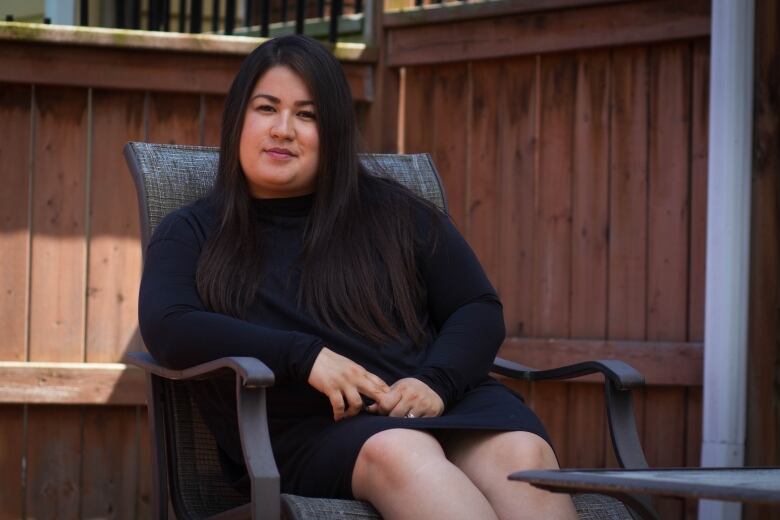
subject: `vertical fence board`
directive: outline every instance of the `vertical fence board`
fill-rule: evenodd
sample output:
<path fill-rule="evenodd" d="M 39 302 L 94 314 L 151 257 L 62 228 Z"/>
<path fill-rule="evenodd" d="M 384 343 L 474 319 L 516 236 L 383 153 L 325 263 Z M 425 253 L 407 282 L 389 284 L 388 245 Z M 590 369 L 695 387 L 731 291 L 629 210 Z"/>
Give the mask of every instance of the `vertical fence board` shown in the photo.
<path fill-rule="evenodd" d="M 154 513 L 151 502 L 151 488 L 153 480 L 153 472 L 152 445 L 147 411 L 146 407 L 136 407 L 138 448 L 137 453 L 137 463 L 138 467 L 136 504 L 137 518 L 141 519 L 146 518 L 151 518 Z"/>
<path fill-rule="evenodd" d="M 691 155 L 691 207 L 689 277 L 689 310 L 688 337 L 689 341 L 703 341 L 704 337 L 705 264 L 706 250 L 707 182 L 708 132 L 709 93 L 709 40 L 699 40 L 693 43 L 692 62 Z"/>
<path fill-rule="evenodd" d="M 0 88 L 0 130 L 0 174 L 3 180 L 3 188 L 0 192 L 0 249 L 3 258 L 0 275 L 0 360 L 20 361 L 26 358 L 26 330 L 29 249 L 28 245 L 30 225 L 28 221 L 29 165 L 31 88 L 27 86 L 2 84 Z"/>
<path fill-rule="evenodd" d="M 651 100 L 648 201 L 648 278 L 647 339 L 681 341 L 687 338 L 687 323 L 689 200 L 690 56 L 687 43 L 654 47 L 651 62 Z"/>
<path fill-rule="evenodd" d="M 82 361 L 84 341 L 84 303 L 86 171 L 87 129 L 87 93 L 86 89 L 43 87 L 36 90 L 36 123 L 33 199 L 30 317 L 30 359 L 34 361 Z"/>
<path fill-rule="evenodd" d="M 686 406 L 685 461 L 685 466 L 692 467 L 700 467 L 701 438 L 702 434 L 702 387 L 688 387 L 686 393 Z M 685 502 L 685 517 L 692 520 L 696 520 L 698 513 L 698 500 L 687 499 Z"/>
<path fill-rule="evenodd" d="M 23 405 L 2 405 L 0 409 L 0 457 L 0 471 L 3 476 L 3 482 L 0 488 L 0 519 L 13 519 L 22 517 L 22 508 L 24 496 L 23 483 L 23 464 L 24 446 Z"/>
<path fill-rule="evenodd" d="M 496 144 L 496 136 L 498 132 L 497 86 L 502 82 L 500 64 L 496 62 L 479 62 L 472 64 L 471 70 L 472 85 L 471 98 L 471 122 L 469 126 L 469 135 L 466 171 L 467 185 L 466 221 L 467 239 L 477 255 L 484 270 L 495 287 L 502 286 L 498 278 L 499 266 L 499 254 L 498 245 L 503 234 L 498 219 L 501 211 L 499 194 L 500 182 L 500 173 L 498 169 L 498 152 Z"/>
<path fill-rule="evenodd" d="M 534 268 L 532 293 L 535 305 L 530 335 L 568 337 L 570 316 L 571 228 L 571 189 L 572 149 L 576 78 L 576 61 L 572 55 L 554 55 L 542 57 L 540 73 L 539 155 L 535 181 L 536 190 L 535 197 Z M 568 389 L 566 383 L 551 383 L 534 386 L 534 408 L 548 428 L 560 460 L 568 465 Z"/>
<path fill-rule="evenodd" d="M 95 91 L 93 95 L 93 113 L 92 173 L 87 302 L 87 362 L 119 362 L 128 350 L 141 350 L 137 332 L 137 296 L 141 266 L 141 256 L 139 240 L 139 219 L 134 185 L 122 156 L 122 147 L 129 140 L 143 140 L 143 94 L 108 91 Z"/>
<path fill-rule="evenodd" d="M 201 144 L 205 146 L 220 146 L 220 141 L 222 116 L 225 100 L 225 96 L 204 95 L 203 138 Z"/>
<path fill-rule="evenodd" d="M 470 130 L 465 123 L 468 88 L 468 68 L 466 64 L 455 65 L 437 66 L 435 74 L 428 85 L 429 91 L 420 90 L 416 83 L 412 82 L 414 95 L 419 97 L 414 101 L 410 101 L 411 92 L 407 88 L 407 102 L 412 102 L 406 114 L 406 124 L 428 133 L 426 137 L 428 149 L 417 149 L 431 153 L 435 164 L 442 178 L 448 201 L 449 214 L 462 232 L 467 228 L 465 218 L 467 134 Z M 421 124 L 421 118 L 426 118 L 426 101 L 432 96 L 433 121 L 431 125 Z M 459 110 L 452 110 L 456 106 L 465 107 Z M 410 137 L 419 138 L 410 133 Z M 431 110 L 429 103 L 427 110 Z"/>
<path fill-rule="evenodd" d="M 648 91 L 647 78 L 647 51 L 643 48 L 630 48 L 613 51 L 611 70 L 611 92 L 612 96 L 610 162 L 610 198 L 609 283 L 608 339 L 622 339 L 643 340 L 645 336 L 646 266 L 646 240 L 647 102 Z"/>
<path fill-rule="evenodd" d="M 82 407 L 44 406 L 30 406 L 28 410 L 27 451 L 27 478 L 26 509 L 28 518 L 80 518 L 80 468 Z"/>
<path fill-rule="evenodd" d="M 528 398 L 528 403 L 533 409 L 545 427 L 549 435 L 558 460 L 562 468 L 571 466 L 568 445 L 569 436 L 574 434 L 568 426 L 568 391 L 569 383 L 546 381 L 532 383 L 527 394 Z"/>
<path fill-rule="evenodd" d="M 687 337 L 688 251 L 689 212 L 690 60 L 688 44 L 654 46 L 651 55 L 651 74 L 648 206 L 648 284 L 647 339 L 682 341 Z M 649 451 L 648 456 L 651 466 L 682 466 L 685 462 L 685 388 L 652 388 L 647 391 L 645 440 Z M 682 500 L 659 500 L 659 514 L 664 518 L 682 518 Z M 664 424 L 663 428 L 647 427 L 653 423 Z"/>
<path fill-rule="evenodd" d="M 685 387 L 648 387 L 645 391 L 644 420 L 644 447 L 650 467 L 680 467 L 685 465 L 685 439 L 686 435 L 685 396 Z M 683 499 L 662 498 L 653 500 L 661 519 L 678 519 L 683 517 Z"/>
<path fill-rule="evenodd" d="M 165 143 L 189 145 L 198 145 L 201 141 L 201 132 L 200 113 L 201 109 L 200 96 L 177 93 L 176 94 L 156 92 L 149 94 L 148 132 L 147 141 L 154 143 Z"/>
<path fill-rule="evenodd" d="M 504 62 L 501 77 L 498 105 L 499 129 L 496 137 L 499 148 L 501 181 L 500 191 L 501 223 L 502 234 L 499 239 L 501 294 L 508 337 L 525 334 L 530 325 L 533 304 L 531 288 L 533 284 L 534 189 L 534 176 L 536 145 L 535 121 L 537 108 L 536 63 L 534 57 Z"/>
<path fill-rule="evenodd" d="M 86 407 L 84 414 L 83 441 L 85 448 L 82 460 L 83 468 L 81 517 L 86 518 L 136 518 L 136 494 L 138 466 L 136 435 L 136 411 L 134 407 L 101 407 Z"/>
<path fill-rule="evenodd" d="M 539 169 L 536 173 L 536 227 L 534 250 L 534 300 L 538 309 L 534 314 L 533 335 L 568 337 L 570 320 L 571 245 L 571 202 L 573 123 L 574 119 L 576 76 L 576 61 L 572 55 L 543 56 L 541 63 L 541 95 Z"/>
<path fill-rule="evenodd" d="M 609 196 L 609 52 L 579 53 L 576 101 L 576 118 L 574 122 L 574 150 L 572 212 L 572 244 L 571 333 L 572 337 L 603 338 L 606 332 L 607 296 L 607 237 Z"/>
<path fill-rule="evenodd" d="M 609 170 L 609 52 L 588 52 L 578 54 L 574 130 L 572 194 L 572 256 L 571 319 L 570 332 L 572 337 L 591 338 L 603 338 L 606 332 L 607 298 L 607 245 Z M 569 462 L 575 467 L 602 467 L 605 463 L 605 420 L 603 390 L 601 386 L 572 383 L 569 388 L 569 429 L 578 434 L 569 436 Z"/>
<path fill-rule="evenodd" d="M 748 344 L 747 421 L 745 461 L 747 465 L 780 465 L 780 336 L 780 242 L 777 238 L 780 234 L 780 109 L 778 63 L 780 52 L 780 6 L 777 1 L 759 0 L 755 3 L 755 30 L 756 34 L 753 139 L 753 163 L 751 197 L 751 235 L 750 252 Z M 780 520 L 780 506 L 754 504 L 745 508 L 745 520 Z"/>

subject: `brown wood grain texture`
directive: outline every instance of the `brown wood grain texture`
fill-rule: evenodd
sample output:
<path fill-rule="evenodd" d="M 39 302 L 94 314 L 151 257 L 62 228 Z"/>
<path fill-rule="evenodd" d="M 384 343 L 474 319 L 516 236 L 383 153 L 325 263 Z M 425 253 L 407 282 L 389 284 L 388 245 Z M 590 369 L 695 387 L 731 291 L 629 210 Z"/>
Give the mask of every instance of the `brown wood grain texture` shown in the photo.
<path fill-rule="evenodd" d="M 571 460 L 569 450 L 569 436 L 577 434 L 569 429 L 569 420 L 568 415 L 569 409 L 568 398 L 569 394 L 568 389 L 569 383 L 546 381 L 542 382 L 535 382 L 530 385 L 530 396 L 529 403 L 545 427 L 548 433 L 557 457 L 561 467 L 571 467 Z"/>
<path fill-rule="evenodd" d="M 200 133 L 200 96 L 160 93 L 150 93 L 149 98 L 148 119 L 147 123 L 148 131 L 147 142 L 191 145 L 197 145 L 201 142 Z"/>
<path fill-rule="evenodd" d="M 577 338 L 604 338 L 606 333 L 607 301 L 607 251 L 609 175 L 609 72 L 610 58 L 608 50 L 577 53 L 577 77 L 576 82 L 572 182 L 572 225 L 571 312 L 570 335 Z M 572 383 L 568 387 L 569 429 L 577 434 L 568 435 L 569 464 L 574 467 L 602 467 L 606 464 L 605 445 L 605 414 L 603 390 L 601 386 Z"/>
<path fill-rule="evenodd" d="M 686 43 L 653 46 L 650 55 L 650 105 L 648 191 L 648 267 L 647 340 L 684 341 L 688 332 L 688 250 L 690 207 L 689 189 L 690 159 L 690 100 L 691 78 L 690 46 Z M 650 466 L 678 467 L 685 465 L 686 388 L 648 388 L 646 398 L 644 440 Z M 682 500 L 658 500 L 659 515 L 664 518 L 681 518 L 684 512 Z"/>
<path fill-rule="evenodd" d="M 87 150 L 87 89 L 42 87 L 35 90 L 35 132 L 32 215 L 32 231 L 29 359 L 35 361 L 63 361 L 78 362 L 83 360 L 84 336 L 85 264 L 86 260 L 85 215 L 87 184 L 86 160 Z"/>
<path fill-rule="evenodd" d="M 3 475 L 2 486 L 0 486 L 0 519 L 14 519 L 23 517 L 24 490 L 23 486 L 24 424 L 24 413 L 23 406 L 17 405 L 2 405 L 0 409 L 0 458 L 0 471 Z"/>
<path fill-rule="evenodd" d="M 687 43 L 654 46 L 651 52 L 650 120 L 648 190 L 648 268 L 647 339 L 681 341 L 687 337 L 688 253 L 690 206 L 689 186 L 690 178 L 690 91 L 691 85 L 690 48 Z"/>
<path fill-rule="evenodd" d="M 403 153 L 411 153 L 430 152 L 434 141 L 434 128 L 429 124 L 433 109 L 431 105 L 431 96 L 434 86 L 435 70 L 431 67 L 407 67 L 405 71 L 404 85 L 405 93 L 405 102 L 402 108 L 404 112 L 404 131 L 403 140 L 405 148 Z"/>
<path fill-rule="evenodd" d="M 571 201 L 573 159 L 572 155 L 577 65 L 575 57 L 571 55 L 552 55 L 541 59 L 540 93 L 539 168 L 536 172 L 534 255 L 534 301 L 533 328 L 529 333 L 534 336 L 568 337 L 570 332 L 570 315 L 572 214 Z"/>
<path fill-rule="evenodd" d="M 579 338 L 604 338 L 607 331 L 607 275 L 609 208 L 609 79 L 610 57 L 608 51 L 593 51 L 578 54 L 575 108 L 572 189 L 572 223 L 571 336 Z"/>
<path fill-rule="evenodd" d="M 466 238 L 478 257 L 485 272 L 492 283 L 501 293 L 502 285 L 499 276 L 500 253 L 499 246 L 503 234 L 500 217 L 502 211 L 500 194 L 501 178 L 496 137 L 499 133 L 497 100 L 499 86 L 502 82 L 500 62 L 476 62 L 471 65 L 471 114 L 467 140 L 466 189 L 467 194 L 466 211 Z"/>
<path fill-rule="evenodd" d="M 746 448 L 746 465 L 780 465 L 780 375 L 777 368 L 780 363 L 780 259 L 780 245 L 777 238 L 780 234 L 780 100 L 776 94 L 780 89 L 780 78 L 777 73 L 780 50 L 780 7 L 777 2 L 758 0 L 756 4 L 755 33 L 756 31 L 753 140 L 753 164 L 751 198 L 751 236 L 748 337 L 748 382 Z M 780 519 L 780 507 L 754 506 L 745 507 L 745 518 L 751 520 Z"/>
<path fill-rule="evenodd" d="M 612 51 L 611 77 L 610 81 L 612 101 L 610 129 L 610 234 L 609 247 L 608 338 L 622 340 L 645 340 L 646 322 L 645 304 L 646 300 L 646 278 L 647 260 L 646 256 L 647 158 L 647 129 L 648 121 L 647 106 L 648 92 L 647 49 L 639 47 Z"/>
<path fill-rule="evenodd" d="M 645 391 L 644 420 L 643 431 L 643 444 L 647 459 L 650 467 L 681 467 L 685 465 L 686 421 L 686 389 L 681 387 L 648 387 Z M 682 499 L 653 499 L 660 518 L 667 519 L 676 519 L 683 518 L 684 512 L 684 503 Z"/>
<path fill-rule="evenodd" d="M 567 441 L 568 467 L 591 468 L 604 467 L 606 463 L 606 439 L 608 435 L 606 428 L 606 416 L 603 385 L 572 383 L 568 385 L 568 427 L 571 432 L 568 436 Z"/>
<path fill-rule="evenodd" d="M 708 1 L 696 0 L 685 2 L 663 0 L 654 2 L 632 2 L 561 10 L 553 12 L 540 12 L 494 17 L 443 24 L 431 24 L 395 28 L 388 31 L 387 49 L 389 65 L 394 66 L 427 64 L 469 60 L 476 60 L 604 47 L 610 47 L 700 37 L 710 34 L 710 6 Z"/>
<path fill-rule="evenodd" d="M 151 500 L 152 495 L 151 490 L 154 468 L 153 464 L 151 439 L 147 408 L 145 407 L 136 407 L 136 433 L 138 438 L 137 463 L 138 467 L 137 482 L 136 504 L 137 518 L 152 518 L 153 514 L 153 510 Z"/>
<path fill-rule="evenodd" d="M 5 41 L 0 46 L 0 81 L 19 83 L 77 86 L 124 90 L 218 94 L 225 95 L 245 56 L 239 55 L 227 55 L 219 53 L 185 53 L 173 51 L 127 49 L 90 46 L 78 46 L 52 42 L 48 43 Z M 373 95 L 371 77 L 373 65 L 366 63 L 342 62 L 354 99 L 361 101 L 370 101 Z"/>
<path fill-rule="evenodd" d="M 2 254 L 2 266 L 0 276 L 0 360 L 24 360 L 26 356 L 26 322 L 28 299 L 28 271 L 30 226 L 29 220 L 29 189 L 31 87 L 26 85 L 1 84 L 0 89 L 0 174 L 3 180 L 3 188 L 0 192 L 0 250 Z"/>
<path fill-rule="evenodd" d="M 498 355 L 540 370 L 593 360 L 604 359 L 617 359 L 623 361 L 642 373 L 647 385 L 682 386 L 700 386 L 702 382 L 703 350 L 703 343 L 640 341 L 586 340 L 580 339 L 509 337 L 505 341 Z M 601 376 L 585 376 L 584 381 L 602 381 Z"/>
<path fill-rule="evenodd" d="M 134 407 L 86 407 L 84 412 L 82 465 L 81 518 L 138 518 L 136 511 L 136 500 L 138 473 L 138 451 L 136 424 L 136 411 Z"/>
<path fill-rule="evenodd" d="M 144 373 L 139 369 L 121 364 L 112 363 L 12 362 L 0 362 L 0 403 L 61 404 L 97 404 L 138 405 L 146 402 Z"/>
<path fill-rule="evenodd" d="M 508 336 L 523 335 L 530 325 L 533 305 L 532 293 L 533 275 L 535 160 L 537 151 L 536 120 L 538 96 L 537 86 L 537 60 L 533 58 L 523 58 L 503 61 L 499 90 L 498 109 L 499 126 L 495 141 L 499 151 L 499 170 L 501 174 L 500 196 L 501 222 L 499 277 L 501 284 L 499 290 L 504 309 L 505 324 Z"/>
<path fill-rule="evenodd" d="M 466 230 L 467 147 L 470 131 L 467 106 L 469 91 L 469 67 L 465 64 L 437 66 L 432 70 L 432 81 L 427 86 L 432 90 L 424 91 L 415 90 L 423 102 L 429 99 L 429 104 L 420 108 L 424 112 L 418 112 L 416 121 L 412 113 L 407 112 L 407 121 L 418 126 L 420 131 L 431 133 L 425 137 L 437 169 L 441 175 L 448 201 L 449 214 L 461 231 Z M 433 118 L 430 124 L 421 124 L 426 110 Z"/>
<path fill-rule="evenodd" d="M 700 466 L 701 443 L 702 431 L 702 387 L 688 387 L 686 390 L 686 408 L 685 412 L 686 418 L 686 427 L 685 466 L 690 467 L 696 467 Z M 685 500 L 685 517 L 691 520 L 696 520 L 698 513 L 698 500 Z"/>
<path fill-rule="evenodd" d="M 578 54 L 578 67 L 574 130 L 572 194 L 572 249 L 571 314 L 570 335 L 579 338 L 604 338 L 606 333 L 607 305 L 607 254 L 609 167 L 608 157 L 609 145 L 609 53 L 596 51 Z M 578 434 L 568 436 L 569 461 L 573 467 L 603 467 L 605 463 L 605 418 L 603 389 L 594 385 L 570 384 L 569 389 L 569 429 Z"/>
<path fill-rule="evenodd" d="M 137 297 L 141 266 L 140 236 L 138 210 L 134 184 L 125 164 L 121 151 L 126 141 L 143 140 L 144 128 L 143 122 L 144 102 L 143 94 L 95 90 L 92 99 L 92 169 L 90 197 L 90 223 L 87 304 L 86 362 L 120 362 L 126 352 L 143 350 L 137 328 Z"/>
<path fill-rule="evenodd" d="M 201 131 L 201 140 L 200 145 L 220 147 L 222 115 L 226 96 L 207 95 L 202 96 L 203 123 L 203 127 Z"/>
<path fill-rule="evenodd" d="M 52 519 L 57 518 L 78 518 L 81 489 L 80 480 L 82 443 L 81 437 L 83 409 L 79 407 L 41 406 L 29 406 L 28 410 L 27 449 L 26 513 L 28 518 Z"/>
<path fill-rule="evenodd" d="M 534 305 L 528 335 L 568 337 L 570 321 L 571 226 L 571 191 L 573 128 L 575 102 L 576 60 L 572 55 L 542 56 L 539 71 L 539 121 L 538 125 L 539 152 L 534 184 L 536 188 L 534 205 L 533 284 L 531 288 Z M 560 459 L 569 466 L 568 449 L 569 424 L 568 389 L 567 383 L 542 383 L 533 386 L 534 408 L 548 430 Z"/>
<path fill-rule="evenodd" d="M 707 197 L 708 116 L 709 110 L 709 40 L 697 40 L 692 43 L 692 53 L 691 140 L 690 231 L 688 339 L 692 341 L 703 341 L 704 331 L 705 276 Z"/>

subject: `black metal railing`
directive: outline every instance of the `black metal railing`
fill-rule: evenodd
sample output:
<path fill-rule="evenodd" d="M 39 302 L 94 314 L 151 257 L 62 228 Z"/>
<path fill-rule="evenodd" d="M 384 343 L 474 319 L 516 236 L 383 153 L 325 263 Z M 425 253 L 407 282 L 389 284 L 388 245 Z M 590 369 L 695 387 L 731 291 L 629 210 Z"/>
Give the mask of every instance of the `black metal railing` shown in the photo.
<path fill-rule="evenodd" d="M 360 40 L 368 21 L 364 19 L 364 0 L 210 0 L 210 13 L 206 13 L 204 0 L 115 0 L 99 4 L 97 12 L 90 12 L 90 0 L 78 0 L 75 18 L 66 22 L 86 26 L 90 26 L 90 19 L 99 18 L 105 22 L 100 26 L 124 29 L 142 29 L 154 31 L 175 31 L 185 33 L 202 33 L 209 32 L 214 34 L 260 36 L 264 37 L 293 32 L 300 34 L 306 33 L 318 38 L 325 38 L 335 43 L 340 35 Z M 16 21 L 13 14 L 3 13 L 6 21 Z M 52 21 L 44 15 L 42 22 L 48 24 Z M 32 19 L 26 17 L 26 21 L 41 21 Z"/>
<path fill-rule="evenodd" d="M 210 32 L 230 35 L 235 34 L 269 36 L 273 24 L 287 24 L 294 21 L 294 32 L 300 34 L 305 32 L 307 22 L 315 18 L 323 19 L 327 18 L 328 28 L 327 37 L 330 42 L 336 42 L 339 34 L 339 22 L 345 10 L 345 4 L 350 14 L 361 14 L 363 10 L 363 0 L 318 0 L 314 1 L 300 0 L 244 0 L 239 7 L 236 0 L 212 0 Z M 171 31 L 171 0 L 114 0 L 115 22 L 113 26 L 117 28 L 142 29 L 157 31 Z M 177 32 L 204 33 L 204 9 L 203 0 L 178 0 L 176 27 Z M 89 4 L 87 0 L 81 0 L 79 17 L 80 25 L 88 25 L 89 15 Z M 237 26 L 236 12 L 238 7 L 243 8 L 242 26 Z M 142 27 L 142 12 L 146 12 L 146 26 Z"/>

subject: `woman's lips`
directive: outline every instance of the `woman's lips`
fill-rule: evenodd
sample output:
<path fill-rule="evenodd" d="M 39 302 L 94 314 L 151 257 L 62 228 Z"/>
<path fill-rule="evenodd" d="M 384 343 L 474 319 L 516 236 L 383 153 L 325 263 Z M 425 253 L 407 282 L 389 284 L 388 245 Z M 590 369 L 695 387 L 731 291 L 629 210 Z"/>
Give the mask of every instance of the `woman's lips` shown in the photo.
<path fill-rule="evenodd" d="M 269 149 L 265 151 L 271 158 L 279 160 L 287 160 L 292 159 L 296 157 L 293 153 L 287 150 L 281 149 Z"/>

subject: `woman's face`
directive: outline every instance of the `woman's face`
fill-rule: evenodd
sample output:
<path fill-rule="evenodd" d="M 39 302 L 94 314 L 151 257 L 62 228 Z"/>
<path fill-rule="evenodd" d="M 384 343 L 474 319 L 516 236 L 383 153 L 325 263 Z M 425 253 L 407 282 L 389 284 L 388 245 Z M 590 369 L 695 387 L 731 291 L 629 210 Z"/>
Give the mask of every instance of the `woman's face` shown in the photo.
<path fill-rule="evenodd" d="M 252 195 L 257 198 L 274 198 L 299 196 L 314 192 L 319 155 L 319 141 L 315 108 L 311 94 L 302 79 L 287 66 L 275 66 L 267 71 L 257 82 L 251 95 L 244 118 L 239 147 L 240 163 Z"/>

